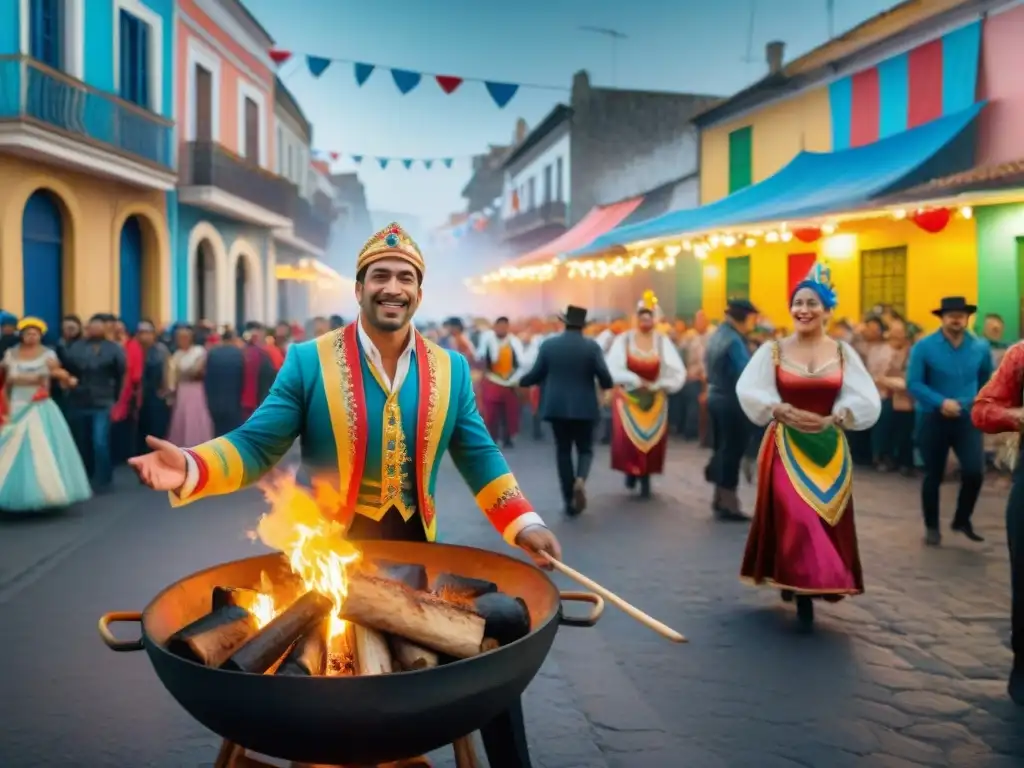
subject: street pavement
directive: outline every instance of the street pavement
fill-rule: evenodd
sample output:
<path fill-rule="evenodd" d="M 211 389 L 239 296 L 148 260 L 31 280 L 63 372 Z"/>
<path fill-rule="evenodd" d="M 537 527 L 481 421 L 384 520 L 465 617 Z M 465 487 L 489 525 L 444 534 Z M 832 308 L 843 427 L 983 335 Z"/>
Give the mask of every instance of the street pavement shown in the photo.
<path fill-rule="evenodd" d="M 747 526 L 713 522 L 709 510 L 709 489 L 701 478 L 706 453 L 686 444 L 672 443 L 665 475 L 655 479 L 655 498 L 647 503 L 630 498 L 600 448 L 590 486 L 591 508 L 577 520 L 562 519 L 550 444 L 523 440 L 507 454 L 522 486 L 563 541 L 565 561 L 688 636 L 689 645 L 672 645 L 610 606 L 596 629 L 561 628 L 550 656 L 524 698 L 534 765 L 540 768 L 813 768 L 947 766 L 1006 768 L 1024 763 L 1024 709 L 1014 708 L 1004 694 L 1008 665 L 1008 569 L 1002 525 L 1005 491 L 985 490 L 974 520 L 988 541 L 978 546 L 948 533 L 942 549 L 924 549 L 915 481 L 860 471 L 855 482 L 856 512 L 868 592 L 835 605 L 820 604 L 814 633 L 798 633 L 793 609 L 771 591 L 742 586 L 736 578 Z M 247 536 L 266 505 L 256 490 L 171 511 L 164 497 L 142 490 L 127 473 L 118 476 L 118 490 L 65 514 L 0 520 L 0 768 L 176 768 L 213 765 L 219 739 L 196 723 L 166 694 L 143 654 L 114 654 L 101 645 L 95 621 L 106 610 L 140 610 L 164 586 L 203 567 L 260 552 Z M 453 468 L 446 466 L 437 490 L 441 535 L 448 541 L 503 549 Z M 448 750 L 435 754 L 435 765 L 450 768 L 454 763 Z M 947 522 L 956 488 L 945 487 L 944 508 Z M 745 486 L 741 495 L 751 508 L 753 491 Z M 556 576 L 566 590 L 579 587 Z"/>

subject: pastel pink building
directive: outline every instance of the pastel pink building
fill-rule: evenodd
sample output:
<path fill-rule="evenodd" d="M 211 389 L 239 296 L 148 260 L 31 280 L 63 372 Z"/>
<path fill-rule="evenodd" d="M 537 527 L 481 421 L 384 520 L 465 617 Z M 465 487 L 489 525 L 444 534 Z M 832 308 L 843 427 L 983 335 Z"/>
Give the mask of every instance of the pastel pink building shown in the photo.
<path fill-rule="evenodd" d="M 990 15 L 984 20 L 979 81 L 979 98 L 989 102 L 980 119 L 976 164 L 981 167 L 1024 160 L 1024 68 L 1024 5 L 1017 5 L 1002 12 Z"/>
<path fill-rule="evenodd" d="M 202 320 L 239 327 L 251 320 L 271 322 L 277 305 L 273 232 L 291 229 L 296 188 L 275 172 L 275 70 L 269 55 L 274 40 L 238 0 L 181 0 L 178 4 L 175 101 L 179 138 L 179 184 L 177 192 L 176 305 L 178 318 L 194 322 Z"/>

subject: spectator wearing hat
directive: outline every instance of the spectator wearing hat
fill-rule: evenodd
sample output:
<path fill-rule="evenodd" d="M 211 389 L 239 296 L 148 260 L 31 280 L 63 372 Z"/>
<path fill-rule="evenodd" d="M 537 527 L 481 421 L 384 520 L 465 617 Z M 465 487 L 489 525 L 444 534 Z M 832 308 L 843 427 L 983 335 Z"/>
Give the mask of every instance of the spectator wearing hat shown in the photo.
<path fill-rule="evenodd" d="M 977 307 L 961 296 L 943 298 L 933 313 L 942 320 L 940 329 L 917 342 L 911 350 L 907 372 L 907 388 L 916 404 L 918 446 L 924 466 L 921 496 L 927 546 L 938 546 L 941 542 L 939 519 L 939 495 L 950 448 L 960 463 L 960 489 L 951 528 L 977 543 L 984 540 L 974 529 L 971 520 L 984 479 L 984 451 L 982 434 L 971 422 L 970 412 L 979 390 L 988 380 L 993 371 L 990 347 L 967 331 L 970 316 L 976 313 Z"/>
<path fill-rule="evenodd" d="M 725 319 L 708 341 L 704 365 L 708 384 L 707 403 L 710 417 L 713 454 L 705 470 L 705 478 L 714 485 L 712 508 L 718 519 L 728 521 L 747 520 L 747 516 L 741 509 L 737 493 L 741 465 L 749 442 L 752 426 L 740 405 L 736 389 L 737 382 L 751 358 L 747 336 L 755 327 L 758 309 L 746 298 L 728 301 Z"/>
<path fill-rule="evenodd" d="M 555 441 L 558 476 L 566 514 L 573 517 L 584 511 L 587 503 L 585 485 L 593 460 L 593 434 L 600 417 L 595 381 L 602 389 L 610 390 L 614 385 L 601 349 L 597 342 L 583 335 L 587 312 L 585 308 L 570 305 L 561 317 L 566 330 L 543 341 L 531 369 L 519 380 L 523 387 L 539 386 L 541 394 L 538 412 L 543 420 L 550 422 Z"/>

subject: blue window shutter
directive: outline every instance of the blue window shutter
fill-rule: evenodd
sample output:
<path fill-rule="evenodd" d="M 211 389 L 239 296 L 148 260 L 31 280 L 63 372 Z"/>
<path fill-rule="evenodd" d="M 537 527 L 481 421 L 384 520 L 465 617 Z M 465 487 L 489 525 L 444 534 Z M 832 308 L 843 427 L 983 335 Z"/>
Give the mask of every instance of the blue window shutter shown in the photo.
<path fill-rule="evenodd" d="M 30 0 L 29 10 L 30 40 L 30 56 L 58 70 L 63 66 L 63 0 Z"/>
<path fill-rule="evenodd" d="M 149 77 L 149 60 L 150 30 L 147 24 L 135 16 L 121 9 L 119 18 L 120 34 L 120 89 L 122 98 L 145 108 L 150 108 Z"/>

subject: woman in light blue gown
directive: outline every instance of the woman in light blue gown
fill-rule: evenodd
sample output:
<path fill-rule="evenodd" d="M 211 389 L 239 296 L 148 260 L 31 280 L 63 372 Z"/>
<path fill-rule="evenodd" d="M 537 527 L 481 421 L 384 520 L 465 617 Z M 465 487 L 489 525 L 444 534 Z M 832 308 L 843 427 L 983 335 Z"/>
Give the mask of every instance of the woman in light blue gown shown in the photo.
<path fill-rule="evenodd" d="M 7 512 L 28 512 L 65 507 L 88 499 L 92 496 L 88 477 L 69 428 L 59 407 L 50 397 L 50 381 L 55 380 L 65 387 L 76 387 L 77 380 L 61 367 L 56 352 L 41 345 L 48 328 L 40 319 L 28 317 L 19 322 L 20 342 L 6 351 L 0 364 L 4 368 L 6 393 L 9 404 L 8 417 L 0 430 L 0 510 Z"/>

